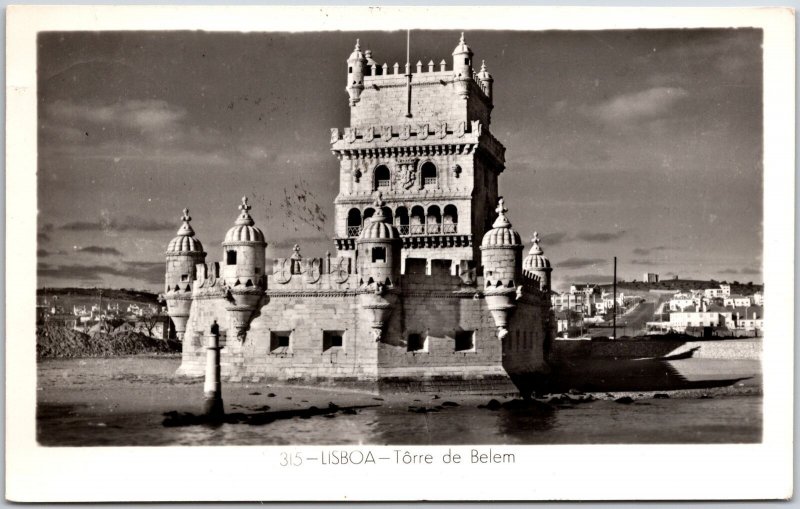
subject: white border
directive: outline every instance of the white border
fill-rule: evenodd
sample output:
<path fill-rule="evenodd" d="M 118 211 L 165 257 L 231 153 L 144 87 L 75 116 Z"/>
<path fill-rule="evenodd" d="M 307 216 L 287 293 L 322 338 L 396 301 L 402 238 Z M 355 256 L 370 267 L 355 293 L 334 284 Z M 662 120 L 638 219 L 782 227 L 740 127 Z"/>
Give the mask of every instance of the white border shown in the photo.
<path fill-rule="evenodd" d="M 477 7 L 244 7 L 12 6 L 7 9 L 6 250 L 6 497 L 16 501 L 275 500 L 372 500 L 589 499 L 747 499 L 786 498 L 792 495 L 792 397 L 794 281 L 794 16 L 790 9 L 518 7 L 489 8 Z M 511 30 L 700 27 L 732 27 L 739 26 L 764 28 L 764 194 L 764 282 L 769 311 L 766 316 L 764 354 L 764 441 L 761 445 L 599 446 L 523 446 L 493 447 L 517 454 L 516 465 L 408 466 L 279 468 L 278 451 L 320 451 L 319 447 L 290 447 L 40 448 L 35 443 L 35 408 L 36 394 L 34 325 L 36 266 L 36 216 L 30 212 L 36 200 L 36 32 L 42 30 L 159 30 L 182 29 L 218 31 L 393 30 L 409 28 L 466 29 L 502 28 Z M 448 447 L 408 447 L 440 454 Z"/>

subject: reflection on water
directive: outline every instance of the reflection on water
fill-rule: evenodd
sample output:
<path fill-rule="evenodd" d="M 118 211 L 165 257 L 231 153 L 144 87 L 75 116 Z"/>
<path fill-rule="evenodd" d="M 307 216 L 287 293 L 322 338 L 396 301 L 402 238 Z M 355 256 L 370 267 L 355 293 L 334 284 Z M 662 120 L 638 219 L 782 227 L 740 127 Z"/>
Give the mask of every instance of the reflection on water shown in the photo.
<path fill-rule="evenodd" d="M 643 400 L 630 405 L 623 405 L 606 400 L 555 408 L 550 411 L 513 411 L 505 408 L 495 411 L 467 405 L 445 409 L 437 413 L 414 413 L 398 407 L 374 407 L 361 410 L 357 415 L 338 414 L 334 417 L 294 418 L 258 426 L 243 424 L 203 425 L 169 428 L 162 426 L 162 415 L 124 415 L 104 416 L 103 421 L 66 414 L 65 409 L 42 405 L 39 412 L 38 427 L 40 444 L 45 445 L 321 445 L 356 444 L 396 445 L 407 444 L 559 444 L 582 443 L 726 443 L 759 442 L 761 438 L 761 397 L 748 396 L 713 399 L 685 399 Z"/>

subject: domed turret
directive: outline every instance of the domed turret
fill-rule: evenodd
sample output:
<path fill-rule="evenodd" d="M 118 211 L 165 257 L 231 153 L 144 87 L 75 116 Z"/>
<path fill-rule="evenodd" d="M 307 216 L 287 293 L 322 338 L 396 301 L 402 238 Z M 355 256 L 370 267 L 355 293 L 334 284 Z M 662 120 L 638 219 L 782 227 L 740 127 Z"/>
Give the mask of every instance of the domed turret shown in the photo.
<path fill-rule="evenodd" d="M 388 222 L 383 210 L 384 202 L 379 191 L 374 202 L 376 212 L 362 231 L 356 241 L 360 287 L 362 291 L 360 298 L 361 307 L 368 313 L 376 340 L 380 340 L 393 308 L 397 300 L 397 296 L 394 292 L 396 286 L 399 282 L 402 240 L 396 228 Z"/>
<path fill-rule="evenodd" d="M 189 209 L 183 209 L 182 224 L 177 232 L 177 236 L 169 242 L 166 253 L 165 297 L 167 305 L 168 313 L 174 324 L 177 337 L 182 340 L 186 327 L 192 300 L 193 281 L 196 275 L 196 264 L 204 263 L 206 254 L 200 241 L 196 237 L 190 223 Z"/>
<path fill-rule="evenodd" d="M 348 67 L 348 74 L 346 90 L 350 98 L 350 106 L 354 106 L 360 99 L 360 95 L 364 88 L 363 81 L 367 61 L 360 49 L 359 39 L 357 39 L 355 47 L 347 61 Z"/>
<path fill-rule="evenodd" d="M 478 73 L 478 77 L 481 83 L 482 88 L 490 100 L 492 97 L 493 79 L 492 75 L 488 72 L 486 68 L 485 61 L 482 61 L 480 72 Z"/>
<path fill-rule="evenodd" d="M 473 53 L 470 47 L 465 42 L 463 31 L 460 40 L 453 52 L 453 71 L 456 88 L 459 94 L 466 99 L 468 95 L 468 83 L 472 76 L 472 61 Z"/>
<path fill-rule="evenodd" d="M 224 253 L 221 274 L 227 287 L 227 307 L 231 320 L 231 326 L 241 338 L 247 328 L 250 318 L 265 290 L 264 275 L 266 243 L 262 231 L 254 225 L 254 221 L 248 212 L 252 208 L 244 196 L 239 208 L 241 212 L 233 227 L 229 229 L 222 244 Z"/>
<path fill-rule="evenodd" d="M 544 254 L 542 249 L 539 244 L 540 240 L 537 232 L 535 232 L 532 240 L 533 244 L 529 253 L 523 261 L 523 274 L 528 277 L 536 277 L 540 282 L 540 287 L 542 291 L 550 293 L 551 284 L 551 276 L 552 268 L 549 259 Z"/>
<path fill-rule="evenodd" d="M 484 293 L 488 308 L 492 314 L 498 330 L 498 338 L 503 339 L 507 333 L 508 320 L 516 305 L 517 286 L 522 282 L 521 252 L 523 247 L 520 235 L 511 228 L 511 224 L 505 214 L 507 210 L 504 206 L 504 201 L 501 196 L 497 209 L 498 216 L 490 230 L 483 237 L 481 247 L 484 272 Z"/>

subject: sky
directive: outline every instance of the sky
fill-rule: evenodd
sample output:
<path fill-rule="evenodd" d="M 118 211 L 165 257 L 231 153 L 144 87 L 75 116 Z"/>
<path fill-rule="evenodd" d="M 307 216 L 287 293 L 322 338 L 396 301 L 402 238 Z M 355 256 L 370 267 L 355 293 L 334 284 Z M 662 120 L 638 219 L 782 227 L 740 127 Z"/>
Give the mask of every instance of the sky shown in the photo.
<path fill-rule="evenodd" d="M 268 258 L 287 256 L 296 241 L 307 257 L 333 252 L 333 201 L 338 191 L 338 162 L 329 149 L 330 128 L 349 125 L 346 62 L 357 37 L 379 63 L 405 62 L 405 32 L 210 33 L 209 32 L 40 32 L 38 43 L 38 286 L 137 288 L 159 291 L 164 281 L 164 249 L 179 227 L 182 208 L 189 207 L 193 227 L 212 261 L 222 258 L 221 241 L 238 214 L 241 195 L 248 195 L 256 224 L 266 233 Z M 762 282 L 762 33 L 753 29 L 701 30 L 549 31 L 534 32 L 470 31 L 465 34 L 479 64 L 483 59 L 495 79 L 491 131 L 506 148 L 506 168 L 498 181 L 512 224 L 529 245 L 534 230 L 553 266 L 554 287 L 611 280 L 613 256 L 618 258 L 618 278 L 638 281 L 646 271 L 669 277 Z M 411 31 L 411 61 L 451 61 L 460 31 Z"/>

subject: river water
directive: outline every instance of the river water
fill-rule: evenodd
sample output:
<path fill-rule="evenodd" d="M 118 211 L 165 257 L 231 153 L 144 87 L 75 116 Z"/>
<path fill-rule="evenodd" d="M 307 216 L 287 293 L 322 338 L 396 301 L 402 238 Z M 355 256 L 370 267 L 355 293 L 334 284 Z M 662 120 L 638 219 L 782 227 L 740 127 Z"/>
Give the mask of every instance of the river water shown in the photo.
<path fill-rule="evenodd" d="M 490 410 L 466 404 L 432 413 L 409 412 L 407 408 L 379 406 L 359 409 L 355 415 L 336 414 L 333 418 L 322 416 L 278 420 L 265 425 L 233 424 L 166 427 L 162 425 L 163 416 L 159 414 L 107 415 L 101 418 L 74 415 L 70 408 L 58 405 L 40 405 L 38 427 L 39 442 L 43 445 L 77 446 L 192 445 L 304 445 L 364 444 L 387 445 L 416 444 L 575 444 L 598 443 L 746 443 L 761 442 L 761 396 L 735 396 L 710 399 L 657 399 L 639 400 L 629 405 L 603 400 L 537 411 Z"/>

